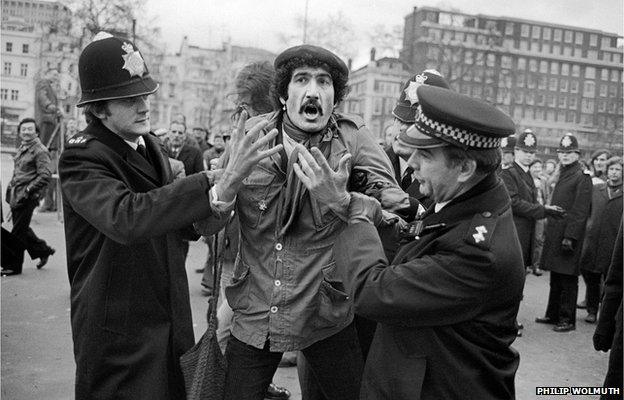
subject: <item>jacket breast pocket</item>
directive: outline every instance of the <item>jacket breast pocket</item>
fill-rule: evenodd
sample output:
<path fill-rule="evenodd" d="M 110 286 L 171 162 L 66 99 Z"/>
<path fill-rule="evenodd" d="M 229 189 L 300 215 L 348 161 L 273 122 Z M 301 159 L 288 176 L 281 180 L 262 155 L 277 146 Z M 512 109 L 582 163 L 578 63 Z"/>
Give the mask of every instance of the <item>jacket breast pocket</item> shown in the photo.
<path fill-rule="evenodd" d="M 250 305 L 248 285 L 248 280 L 250 269 L 249 265 L 245 263 L 242 259 L 238 258 L 236 264 L 232 279 L 229 284 L 225 288 L 225 292 L 228 303 L 233 310 L 244 310 Z"/>
<path fill-rule="evenodd" d="M 349 314 L 352 306 L 351 300 L 346 292 L 345 287 L 341 278 L 336 270 L 336 264 L 333 262 L 322 268 L 322 279 L 320 283 L 318 295 L 318 310 L 317 327 L 319 328 L 335 326 L 345 321 Z"/>
<path fill-rule="evenodd" d="M 238 192 L 238 210 L 241 223 L 253 228 L 257 226 L 264 213 L 268 210 L 268 204 L 267 195 L 270 189 L 272 183 L 275 178 L 275 175 L 263 168 L 256 168 L 248 177 L 243 180 L 244 187 Z"/>

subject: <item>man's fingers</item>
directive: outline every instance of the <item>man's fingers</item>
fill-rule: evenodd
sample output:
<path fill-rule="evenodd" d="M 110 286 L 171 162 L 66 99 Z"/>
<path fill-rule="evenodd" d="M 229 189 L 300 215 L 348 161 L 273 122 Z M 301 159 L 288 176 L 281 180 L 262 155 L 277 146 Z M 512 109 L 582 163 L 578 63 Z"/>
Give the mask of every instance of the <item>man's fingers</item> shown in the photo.
<path fill-rule="evenodd" d="M 325 175 L 330 176 L 333 172 L 330 166 L 325 157 L 322 153 L 317 147 L 313 147 L 310 152 L 313 157 L 314 157 L 316 164 L 320 166 Z"/>
<path fill-rule="evenodd" d="M 231 137 L 231 140 L 233 145 L 240 141 L 245 135 L 245 124 L 248 116 L 247 112 L 244 110 L 240 113 L 237 124 L 237 128 Z"/>
<path fill-rule="evenodd" d="M 293 165 L 293 169 L 295 173 L 307 189 L 310 190 L 311 188 L 311 181 L 308 177 L 302 170 L 298 163 L 294 163 Z"/>
<path fill-rule="evenodd" d="M 260 149 L 262 148 L 270 142 L 277 136 L 278 132 L 278 130 L 274 128 L 269 132 L 254 143 L 253 144 L 253 150 Z M 248 134 L 252 139 L 252 141 L 255 137 L 254 133 L 250 130 L 249 134 Z"/>
<path fill-rule="evenodd" d="M 314 157 L 310 153 L 305 147 L 299 144 L 298 144 L 294 147 L 298 150 L 299 156 L 299 160 L 300 160 L 304 159 L 309 168 L 310 168 L 314 171 L 320 171 L 320 168 Z M 302 167 L 305 167 L 305 164 L 302 163 Z"/>
<path fill-rule="evenodd" d="M 254 158 L 254 161 L 259 161 L 274 154 L 279 152 L 283 147 L 282 143 L 277 145 L 267 150 L 257 152 L 257 154 Z"/>
<path fill-rule="evenodd" d="M 339 160 L 337 171 L 339 174 L 347 176 L 349 175 L 350 163 L 352 156 L 351 154 L 347 153 Z"/>
<path fill-rule="evenodd" d="M 268 125 L 269 121 L 265 119 L 263 119 L 257 123 L 252 127 L 251 128 L 247 134 L 247 136 L 251 136 L 255 137 L 257 133 L 261 132 L 264 128 Z M 244 127 L 245 125 L 243 123 L 243 130 L 244 132 Z"/>
<path fill-rule="evenodd" d="M 313 170 L 305 156 L 301 153 L 298 154 L 299 165 L 300 163 L 300 168 L 305 174 L 310 176 L 311 177 L 316 175 L 314 170 Z"/>

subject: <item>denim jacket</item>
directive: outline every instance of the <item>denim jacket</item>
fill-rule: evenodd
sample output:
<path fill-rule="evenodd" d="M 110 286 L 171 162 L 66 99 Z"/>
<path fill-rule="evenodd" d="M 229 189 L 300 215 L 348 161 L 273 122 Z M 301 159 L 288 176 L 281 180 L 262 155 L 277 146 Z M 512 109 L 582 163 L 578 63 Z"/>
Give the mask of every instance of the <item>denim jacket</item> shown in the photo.
<path fill-rule="evenodd" d="M 37 137 L 33 143 L 26 147 L 24 146 L 19 147 L 14 157 L 14 168 L 12 180 L 7 188 L 6 199 L 7 203 L 13 208 L 20 206 L 28 199 L 38 199 L 51 178 L 52 170 L 50 155 L 47 149 Z"/>
<path fill-rule="evenodd" d="M 297 218 L 283 236 L 279 236 L 277 220 L 280 203 L 280 192 L 285 191 L 286 175 L 282 170 L 280 154 L 263 160 L 243 182 L 244 186 L 238 193 L 235 206 L 240 220 L 241 242 L 232 280 L 225 290 L 228 301 L 234 312 L 232 334 L 241 341 L 258 348 L 263 348 L 268 339 L 271 351 L 280 352 L 301 349 L 338 332 L 351 323 L 353 316 L 353 304 L 343 285 L 344 271 L 337 269 L 334 261 L 333 246 L 338 235 L 347 225 L 326 206 L 311 198 L 306 190 L 301 198 L 302 204 Z M 408 197 L 397 184 L 388 157 L 361 120 L 356 117 L 334 114 L 330 119 L 329 128 L 321 140 L 331 142 L 329 164 L 335 171 L 341 157 L 348 152 L 352 154 L 350 191 L 358 191 L 377 198 L 385 208 L 391 211 L 409 206 Z M 195 225 L 202 235 L 208 233 L 210 222 L 204 221 Z M 248 126 L 253 126 L 262 117 L 274 121 L 275 113 L 248 120 Z M 263 135 L 276 126 L 273 121 L 264 129 Z"/>

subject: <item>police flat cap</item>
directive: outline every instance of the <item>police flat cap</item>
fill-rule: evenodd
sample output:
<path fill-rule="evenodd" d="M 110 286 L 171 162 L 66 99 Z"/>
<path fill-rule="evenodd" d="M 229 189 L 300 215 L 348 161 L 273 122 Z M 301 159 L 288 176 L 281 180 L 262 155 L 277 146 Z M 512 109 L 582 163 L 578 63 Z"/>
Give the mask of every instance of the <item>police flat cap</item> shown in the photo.
<path fill-rule="evenodd" d="M 81 99 L 76 106 L 80 107 L 91 102 L 133 97 L 150 94 L 156 92 L 159 86 L 151 77 L 141 53 L 131 41 L 111 35 L 105 32 L 99 32 L 91 43 L 85 47 L 80 56 L 78 69 L 82 93 Z"/>
<path fill-rule="evenodd" d="M 348 76 L 349 71 L 347 66 L 337 55 L 326 49 L 318 46 L 305 44 L 303 45 L 295 46 L 287 49 L 277 56 L 274 63 L 275 70 L 286 64 L 290 60 L 295 58 L 306 59 L 315 59 L 327 64 L 331 67 L 338 70 Z"/>
<path fill-rule="evenodd" d="M 415 105 L 418 104 L 417 90 L 420 85 L 428 85 L 435 86 L 447 89 L 451 89 L 448 83 L 438 71 L 431 69 L 427 69 L 421 73 L 413 76 L 404 84 L 400 93 L 400 96 L 392 112 L 392 115 L 404 123 L 413 123 L 415 119 L 416 108 Z"/>
<path fill-rule="evenodd" d="M 419 102 L 416 112 L 414 125 L 408 129 L 409 135 L 409 145 L 416 148 L 430 148 L 451 145 L 466 149 L 491 149 L 500 147 L 502 139 L 511 135 L 515 132 L 515 126 L 512 120 L 508 115 L 486 102 L 442 88 L 422 84 L 417 90 Z"/>

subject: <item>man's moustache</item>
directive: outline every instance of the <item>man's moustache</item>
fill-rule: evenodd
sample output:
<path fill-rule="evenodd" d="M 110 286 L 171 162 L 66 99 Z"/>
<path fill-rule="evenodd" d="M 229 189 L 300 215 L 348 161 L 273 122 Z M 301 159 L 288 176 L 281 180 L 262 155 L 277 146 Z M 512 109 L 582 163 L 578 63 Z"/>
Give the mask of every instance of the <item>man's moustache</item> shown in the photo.
<path fill-rule="evenodd" d="M 320 116 L 323 116 L 323 109 L 321 105 L 318 101 L 311 99 L 312 100 L 308 100 L 302 104 L 299 110 L 299 114 L 304 112 L 306 107 L 309 106 L 314 106 L 318 111 Z"/>

